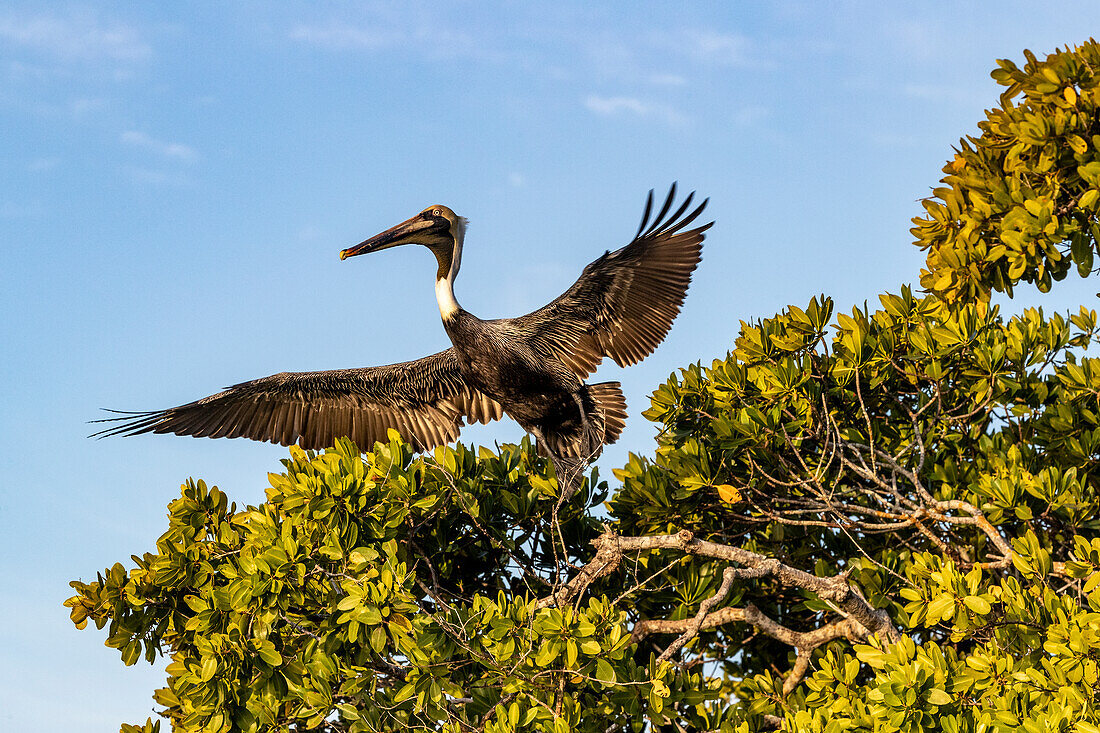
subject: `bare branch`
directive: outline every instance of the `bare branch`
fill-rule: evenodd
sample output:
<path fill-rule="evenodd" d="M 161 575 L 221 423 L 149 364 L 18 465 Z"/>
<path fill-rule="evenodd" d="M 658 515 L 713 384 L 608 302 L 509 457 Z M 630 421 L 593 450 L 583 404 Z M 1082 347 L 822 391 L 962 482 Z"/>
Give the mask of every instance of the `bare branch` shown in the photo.
<path fill-rule="evenodd" d="M 670 658 L 699 633 L 705 618 L 711 609 L 726 598 L 738 573 L 734 567 L 727 567 L 723 572 L 723 580 L 717 592 L 711 597 L 702 602 L 696 615 L 689 623 L 687 629 L 658 656 L 657 661 L 662 662 Z"/>
<path fill-rule="evenodd" d="M 598 551 L 596 557 L 581 569 L 576 576 L 555 593 L 540 600 L 537 604 L 539 608 L 555 605 L 561 606 L 569 604 L 593 582 L 617 569 L 624 553 L 665 549 L 737 563 L 748 569 L 754 569 L 753 577 L 773 576 L 784 585 L 802 588 L 816 594 L 823 600 L 833 604 L 846 616 L 852 618 L 872 633 L 880 633 L 890 642 L 898 641 L 901 636 L 885 611 L 874 609 L 861 594 L 848 583 L 846 574 L 822 577 L 788 566 L 775 559 L 734 546 L 696 539 L 693 533 L 685 530 L 673 535 L 659 535 L 636 537 L 623 537 L 607 531 L 593 542 Z"/>
<path fill-rule="evenodd" d="M 653 634 L 662 634 L 683 633 L 693 624 L 695 619 L 648 619 L 637 622 L 632 631 L 631 642 L 636 644 Z M 731 623 L 746 622 L 746 608 L 736 607 L 725 607 L 707 614 L 700 625 L 698 631 L 710 630 Z"/>
<path fill-rule="evenodd" d="M 809 631 L 801 632 L 785 627 L 764 614 L 754 605 L 750 604 L 743 608 L 728 607 L 707 613 L 702 617 L 698 614 L 693 619 L 653 619 L 640 621 L 634 627 L 631 637 L 632 643 L 639 643 L 650 635 L 680 633 L 681 637 L 669 648 L 674 653 L 700 631 L 713 629 L 731 623 L 747 623 L 766 635 L 795 648 L 798 655 L 795 665 L 784 679 L 784 693 L 788 694 L 801 682 L 809 668 L 812 652 L 819 647 L 836 639 L 843 638 L 853 641 L 864 641 L 870 634 L 869 630 L 852 618 L 843 619 Z M 668 659 L 667 650 L 658 660 Z M 706 604 L 716 598 L 717 594 L 700 605 Z M 679 646 L 673 647 L 682 640 Z"/>
<path fill-rule="evenodd" d="M 606 532 L 592 543 L 598 548 L 595 558 L 584 566 L 577 575 L 550 595 L 539 600 L 536 608 L 554 606 L 563 607 L 568 605 L 583 593 L 591 583 L 614 572 L 620 565 L 624 551 L 618 544 L 619 537 L 611 532 Z"/>

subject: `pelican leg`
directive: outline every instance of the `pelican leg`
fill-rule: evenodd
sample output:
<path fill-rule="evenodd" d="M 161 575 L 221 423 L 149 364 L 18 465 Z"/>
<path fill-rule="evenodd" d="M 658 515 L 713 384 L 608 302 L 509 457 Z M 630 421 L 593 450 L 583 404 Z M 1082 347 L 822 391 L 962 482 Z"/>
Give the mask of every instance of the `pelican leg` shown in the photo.
<path fill-rule="evenodd" d="M 536 440 L 536 443 L 542 445 L 550 457 L 553 458 L 553 451 L 549 448 L 549 444 L 544 437 L 541 431 L 533 426 L 527 429 L 527 432 L 533 436 Z"/>
<path fill-rule="evenodd" d="M 594 455 L 602 444 L 602 438 L 598 445 L 593 445 L 595 436 L 591 435 L 589 420 L 579 391 L 572 394 L 573 399 L 577 406 L 580 415 L 581 437 L 581 443 L 579 447 L 579 451 L 582 463 L 590 461 Z M 586 460 L 584 456 L 590 456 Z"/>
<path fill-rule="evenodd" d="M 578 391 L 572 393 L 573 399 L 577 406 L 579 411 L 582 424 L 587 421 L 587 417 L 586 412 L 584 408 L 583 401 L 580 396 L 580 392 Z"/>
<path fill-rule="evenodd" d="M 582 441 L 579 447 L 580 459 L 580 467 L 582 468 L 598 458 L 602 451 L 606 434 L 606 421 L 604 415 L 597 410 L 596 415 L 599 419 L 594 422 L 590 420 L 579 393 L 574 393 L 573 397 L 579 411 L 581 419 Z"/>
<path fill-rule="evenodd" d="M 528 431 L 543 448 L 548 458 L 553 462 L 558 480 L 561 493 L 554 511 L 555 517 L 558 508 L 572 497 L 580 486 L 580 472 L 587 463 L 582 457 L 575 462 L 567 457 L 560 455 L 550 447 L 550 443 L 546 441 L 541 431 L 537 427 L 531 426 Z"/>
<path fill-rule="evenodd" d="M 562 457 L 555 460 L 555 466 L 559 469 L 559 482 L 561 486 L 561 495 L 558 502 L 559 507 L 573 497 L 582 485 L 582 472 L 588 462 L 583 458 L 571 459 Z"/>

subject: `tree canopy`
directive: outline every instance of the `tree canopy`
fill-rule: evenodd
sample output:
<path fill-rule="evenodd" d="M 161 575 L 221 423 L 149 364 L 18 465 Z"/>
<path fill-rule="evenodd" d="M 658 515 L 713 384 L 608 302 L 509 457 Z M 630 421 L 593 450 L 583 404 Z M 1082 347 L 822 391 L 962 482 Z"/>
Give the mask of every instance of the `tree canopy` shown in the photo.
<path fill-rule="evenodd" d="M 689 365 L 657 389 L 645 417 L 662 427 L 652 455 L 632 455 L 611 485 L 592 470 L 574 499 L 558 508 L 559 478 L 527 441 L 495 450 L 450 446 L 419 457 L 395 433 L 363 454 L 346 439 L 319 455 L 293 448 L 259 506 L 236 507 L 222 491 L 190 479 L 169 506 L 169 525 L 152 551 L 107 569 L 67 601 L 75 624 L 102 627 L 126 664 L 167 658 L 167 685 L 153 694 L 175 732 L 224 731 L 645 731 L 1100 731 L 1100 362 L 1083 354 L 1100 334 L 1093 309 L 1058 315 L 1034 307 L 1008 317 L 989 297 L 1029 281 L 1045 292 L 1072 270 L 1089 277 L 1100 235 L 1100 44 L 1091 42 L 1018 65 L 1001 60 L 992 77 L 1006 89 L 975 135 L 962 139 L 912 232 L 928 256 L 920 293 L 906 287 L 842 314 L 824 294 L 767 318 L 744 323 L 730 353 L 708 366 Z M 157 730 L 153 720 L 123 731 Z"/>

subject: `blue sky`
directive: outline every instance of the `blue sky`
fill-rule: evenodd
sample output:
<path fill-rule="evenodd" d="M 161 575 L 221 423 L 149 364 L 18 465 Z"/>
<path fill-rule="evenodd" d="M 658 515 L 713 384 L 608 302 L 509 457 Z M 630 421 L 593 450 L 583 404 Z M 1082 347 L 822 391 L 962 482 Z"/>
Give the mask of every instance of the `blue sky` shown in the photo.
<path fill-rule="evenodd" d="M 711 198 L 712 229 L 685 307 L 663 347 L 626 371 L 606 364 L 594 379 L 621 379 L 632 414 L 622 438 L 598 463 L 608 477 L 629 451 L 649 453 L 653 429 L 640 416 L 650 391 L 680 365 L 725 355 L 741 319 L 761 317 L 825 291 L 844 309 L 916 279 L 921 260 L 907 230 L 959 136 L 969 133 L 1000 91 L 987 75 L 997 57 L 1020 59 L 1025 46 L 1041 54 L 1097 34 L 1100 7 L 1092 3 L 999 4 L 836 2 L 589 3 L 43 3 L 0 2 L 0 274 L 3 466 L 0 507 L 0 729 L 32 731 L 108 730 L 149 716 L 162 667 L 124 668 L 98 632 L 73 630 L 62 607 L 69 581 L 150 549 L 165 525 L 165 506 L 189 475 L 220 485 L 237 503 L 256 503 L 285 449 L 258 443 L 159 436 L 94 441 L 86 439 L 99 408 L 146 409 L 178 405 L 243 380 L 280 371 L 386 364 L 429 354 L 447 346 L 432 294 L 433 260 L 425 250 L 407 247 L 341 263 L 338 251 L 435 203 L 447 204 L 471 221 L 456 293 L 463 306 L 482 317 L 518 316 L 554 298 L 600 253 L 624 244 L 634 232 L 646 192 L 673 182 Z M 509 421 L 464 432 L 467 442 L 515 441 L 521 430 Z"/>

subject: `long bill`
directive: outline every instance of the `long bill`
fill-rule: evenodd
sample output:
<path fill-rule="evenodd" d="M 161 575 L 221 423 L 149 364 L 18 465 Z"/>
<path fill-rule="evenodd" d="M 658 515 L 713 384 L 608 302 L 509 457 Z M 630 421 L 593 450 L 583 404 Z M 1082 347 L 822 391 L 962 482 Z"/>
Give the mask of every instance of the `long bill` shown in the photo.
<path fill-rule="evenodd" d="M 413 243 L 413 238 L 436 226 L 434 222 L 421 216 L 417 215 L 352 247 L 340 251 L 340 258 L 343 260 L 353 256 L 379 251 L 404 244 Z"/>

